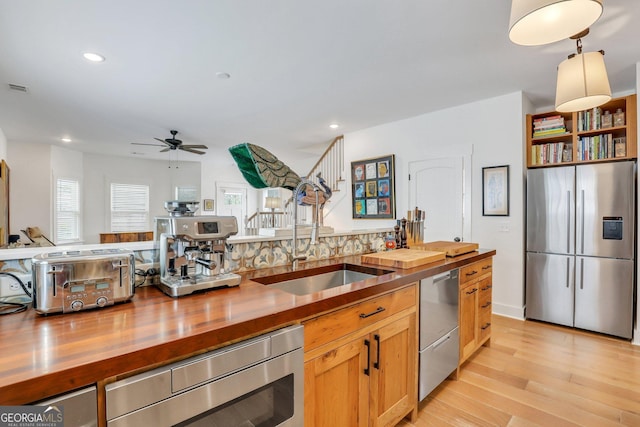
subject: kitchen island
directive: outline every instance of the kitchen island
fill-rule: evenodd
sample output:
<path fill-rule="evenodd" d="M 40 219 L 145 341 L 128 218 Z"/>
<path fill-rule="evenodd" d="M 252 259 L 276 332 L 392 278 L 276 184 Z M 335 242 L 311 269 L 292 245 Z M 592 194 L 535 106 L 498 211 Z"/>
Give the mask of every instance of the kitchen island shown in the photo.
<path fill-rule="evenodd" d="M 41 316 L 32 310 L 0 318 L 0 405 L 26 404 L 88 385 L 98 384 L 99 396 L 104 396 L 100 386 L 105 379 L 121 377 L 153 368 L 289 325 L 409 286 L 424 278 L 495 256 L 495 250 L 481 250 L 468 254 L 409 269 L 384 268 L 394 272 L 350 284 L 303 296 L 290 294 L 256 282 L 250 279 L 290 271 L 290 265 L 246 272 L 239 287 L 219 289 L 174 299 L 166 296 L 154 287 L 137 288 L 133 301 L 105 308 L 76 313 Z M 300 270 L 302 276 L 304 269 L 338 263 L 361 264 L 359 255 L 304 263 Z"/>

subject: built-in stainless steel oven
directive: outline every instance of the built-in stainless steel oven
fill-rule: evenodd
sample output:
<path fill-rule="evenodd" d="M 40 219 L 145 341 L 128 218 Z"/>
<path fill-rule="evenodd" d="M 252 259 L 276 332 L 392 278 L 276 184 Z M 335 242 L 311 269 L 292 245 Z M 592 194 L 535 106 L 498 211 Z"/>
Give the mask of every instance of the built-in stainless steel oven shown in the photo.
<path fill-rule="evenodd" d="M 107 426 L 112 427 L 135 426 L 209 426 L 242 427 L 303 426 L 303 326 L 292 326 L 233 345 L 106 385 L 106 404 Z"/>

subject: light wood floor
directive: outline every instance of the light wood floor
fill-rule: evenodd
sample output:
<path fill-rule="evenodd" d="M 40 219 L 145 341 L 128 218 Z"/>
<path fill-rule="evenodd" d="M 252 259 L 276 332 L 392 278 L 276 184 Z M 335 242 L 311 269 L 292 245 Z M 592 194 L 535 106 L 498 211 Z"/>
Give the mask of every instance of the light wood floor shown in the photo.
<path fill-rule="evenodd" d="M 420 405 L 418 422 L 412 424 L 405 421 L 399 423 L 400 427 L 453 426 L 640 426 L 640 346 L 631 346 L 630 342 L 532 321 L 521 321 L 494 315 L 492 321 L 492 335 L 490 347 L 483 347 L 464 364 L 457 381 L 447 380 L 429 395 Z"/>

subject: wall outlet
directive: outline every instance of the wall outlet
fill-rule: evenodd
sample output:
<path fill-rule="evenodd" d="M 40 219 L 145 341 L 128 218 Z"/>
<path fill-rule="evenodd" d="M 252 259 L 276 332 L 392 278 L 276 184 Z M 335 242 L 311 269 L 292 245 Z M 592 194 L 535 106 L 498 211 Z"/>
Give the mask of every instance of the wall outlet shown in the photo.
<path fill-rule="evenodd" d="M 510 223 L 508 222 L 501 222 L 498 227 L 498 230 L 501 232 L 509 232 L 510 230 Z"/>
<path fill-rule="evenodd" d="M 15 296 L 24 296 L 26 295 L 16 280 L 8 276 L 0 275 L 0 298 Z M 16 274 L 25 285 L 30 292 L 32 291 L 28 284 L 32 279 L 31 274 Z"/>

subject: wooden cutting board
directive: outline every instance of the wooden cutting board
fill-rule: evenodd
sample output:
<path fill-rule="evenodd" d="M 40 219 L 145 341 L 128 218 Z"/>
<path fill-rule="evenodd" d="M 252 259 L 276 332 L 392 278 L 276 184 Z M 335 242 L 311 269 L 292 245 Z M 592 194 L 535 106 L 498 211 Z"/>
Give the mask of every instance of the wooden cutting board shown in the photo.
<path fill-rule="evenodd" d="M 477 250 L 479 246 L 477 243 L 461 242 L 437 241 L 424 243 L 415 244 L 410 248 L 419 250 L 434 251 L 445 252 L 446 256 L 453 257 L 457 256 Z"/>
<path fill-rule="evenodd" d="M 434 262 L 443 260 L 447 257 L 444 252 L 408 249 L 398 249 L 389 251 L 362 255 L 360 260 L 364 263 L 374 264 L 379 265 L 403 269 L 407 269 Z"/>

